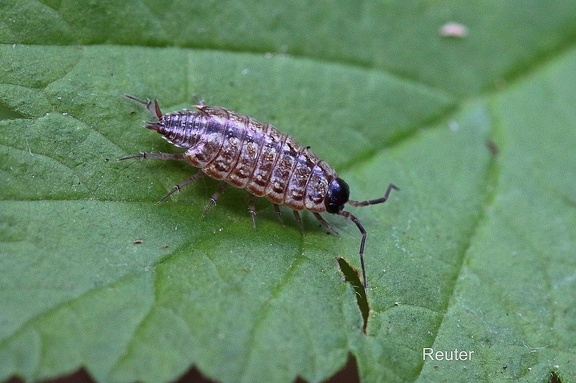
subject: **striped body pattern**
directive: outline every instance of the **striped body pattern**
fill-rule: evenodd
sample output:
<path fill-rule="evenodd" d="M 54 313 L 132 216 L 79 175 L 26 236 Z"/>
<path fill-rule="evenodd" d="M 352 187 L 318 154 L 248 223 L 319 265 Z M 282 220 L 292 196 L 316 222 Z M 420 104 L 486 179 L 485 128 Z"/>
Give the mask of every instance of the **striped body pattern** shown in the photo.
<path fill-rule="evenodd" d="M 399 189 L 390 183 L 383 197 L 362 201 L 349 200 L 349 187 L 326 162 L 319 159 L 310 149 L 299 144 L 292 138 L 270 125 L 220 107 L 212 107 L 201 104 L 195 106 L 195 110 L 185 110 L 163 114 L 157 101 L 143 100 L 126 94 L 126 97 L 143 105 L 154 115 L 155 121 L 147 122 L 145 127 L 158 133 L 169 142 L 178 147 L 185 149 L 184 153 L 141 153 L 124 157 L 118 160 L 138 158 L 185 161 L 202 170 L 175 186 L 159 201 L 164 200 L 177 191 L 206 175 L 214 179 L 224 181 L 212 196 L 203 216 L 216 202 L 226 184 L 246 190 L 254 196 L 266 198 L 272 202 L 278 217 L 282 220 L 279 205 L 285 205 L 292 209 L 296 220 L 302 225 L 299 211 L 308 210 L 322 223 L 335 232 L 331 225 L 318 214 L 324 212 L 339 215 L 354 222 L 362 234 L 359 254 L 362 268 L 363 286 L 367 287 L 366 271 L 363 257 L 367 233 L 357 217 L 344 209 L 345 204 L 359 207 L 384 203 L 393 189 Z M 251 200 L 250 205 L 253 227 L 256 228 L 254 204 Z"/>
<path fill-rule="evenodd" d="M 265 197 L 275 204 L 284 204 L 295 210 L 309 210 L 315 212 L 326 212 L 324 199 L 331 181 L 337 177 L 336 172 L 307 148 L 302 146 L 289 136 L 280 132 L 273 125 L 259 122 L 249 117 L 221 108 L 198 105 L 196 111 L 188 110 L 165 114 L 156 122 L 149 124 L 168 141 L 175 145 L 186 149 L 184 155 L 187 162 L 200 169 L 213 179 L 222 180 L 235 187 L 245 189 L 257 197 Z"/>

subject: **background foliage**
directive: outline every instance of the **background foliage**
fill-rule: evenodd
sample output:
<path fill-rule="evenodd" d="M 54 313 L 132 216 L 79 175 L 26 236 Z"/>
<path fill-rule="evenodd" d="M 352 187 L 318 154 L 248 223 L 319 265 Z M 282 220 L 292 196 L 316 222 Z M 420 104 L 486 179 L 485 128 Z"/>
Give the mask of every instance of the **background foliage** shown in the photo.
<path fill-rule="evenodd" d="M 575 381 L 576 250 L 576 108 L 576 3 L 571 1 L 470 1 L 259 2 L 251 1 L 134 1 L 2 0 L 0 12 L 0 380 L 16 375 L 33 381 L 66 374 L 83 366 L 97 381 L 168 381 L 176 378 L 194 364 L 208 377 L 226 382 L 324 380 L 339 370 L 350 353 L 355 356 L 362 381 L 509 381 L 544 382 L 553 374 L 563 381 Z M 343 282 L 336 258 L 341 257 L 356 268 L 359 234 L 352 223 L 328 216 L 342 235 L 328 235 L 307 215 L 303 233 L 285 213 L 286 226 L 279 225 L 269 202 L 258 201 L 257 231 L 252 230 L 243 191 L 228 190 L 204 220 L 199 218 L 217 183 L 204 180 L 159 205 L 156 200 L 193 170 L 184 164 L 114 160 L 129 153 L 177 150 L 140 126 L 149 116 L 143 108 L 122 98 L 125 93 L 158 99 L 165 112 L 190 106 L 196 97 L 271 122 L 331 163 L 351 186 L 354 200 L 380 196 L 390 181 L 402 188 L 384 205 L 355 210 L 369 232 L 367 251 L 369 319 L 365 334 L 353 287 Z M 422 361 L 422 348 L 475 351 L 471 361 Z M 464 24 L 469 34 L 461 38 L 441 36 L 438 29 L 449 20 Z"/>

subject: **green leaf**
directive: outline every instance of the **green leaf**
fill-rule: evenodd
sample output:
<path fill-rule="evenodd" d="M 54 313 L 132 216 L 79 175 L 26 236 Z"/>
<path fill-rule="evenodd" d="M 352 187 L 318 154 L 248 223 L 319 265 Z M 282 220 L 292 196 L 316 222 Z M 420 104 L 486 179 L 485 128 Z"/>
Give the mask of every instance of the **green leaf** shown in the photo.
<path fill-rule="evenodd" d="M 194 365 L 205 375 L 222 382 L 327 380 L 354 355 L 362 382 L 508 381 L 543 382 L 554 376 L 563 381 L 576 381 L 575 292 L 576 162 L 576 54 L 570 45 L 576 32 L 576 3 L 531 1 L 519 6 L 510 2 L 330 2 L 298 3 L 111 1 L 93 2 L 10 0 L 0 3 L 0 381 L 16 375 L 30 381 L 63 376 L 82 367 L 98 381 L 172 381 Z M 253 231 L 245 191 L 228 188 L 204 219 L 200 217 L 218 182 L 204 179 L 157 204 L 165 192 L 197 171 L 186 164 L 167 161 L 115 161 L 123 156 L 140 152 L 178 152 L 176 148 L 141 126 L 151 116 L 142 106 L 125 99 L 122 94 L 157 98 L 164 113 L 190 107 L 198 98 L 270 122 L 327 161 L 349 183 L 354 201 L 380 197 L 391 181 L 399 187 L 384 205 L 348 209 L 359 217 L 368 234 L 366 250 L 368 320 L 366 330 L 354 287 L 343 281 L 342 261 L 358 270 L 360 234 L 352 221 L 323 214 L 341 235 L 328 235 L 311 214 L 303 213 L 304 227 L 301 231 L 286 208 L 283 227 L 269 202 L 257 200 L 257 228 Z M 470 360 L 431 360 L 422 356 L 426 349 L 448 352 L 458 348 Z M 460 38 L 442 36 L 438 29 L 449 20 L 463 23 L 468 33 Z"/>

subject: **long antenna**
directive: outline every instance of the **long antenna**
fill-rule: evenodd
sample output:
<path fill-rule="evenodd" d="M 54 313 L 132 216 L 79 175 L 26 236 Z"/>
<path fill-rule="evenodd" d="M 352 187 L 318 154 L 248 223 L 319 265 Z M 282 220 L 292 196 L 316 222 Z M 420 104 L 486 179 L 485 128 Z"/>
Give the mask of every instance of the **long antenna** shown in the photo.
<path fill-rule="evenodd" d="M 365 269 L 364 256 L 364 251 L 367 234 L 365 229 L 357 217 L 352 214 L 348 211 L 342 210 L 339 214 L 348 219 L 351 219 L 356 225 L 360 231 L 362 235 L 359 254 L 361 265 L 363 281 L 363 285 L 366 290 L 367 287 L 367 282 Z M 351 200 L 347 202 L 352 206 L 360 207 L 372 205 L 379 204 L 386 202 L 392 189 L 399 190 L 394 184 L 390 183 L 387 188 L 383 197 L 375 199 L 362 201 L 355 201 Z"/>

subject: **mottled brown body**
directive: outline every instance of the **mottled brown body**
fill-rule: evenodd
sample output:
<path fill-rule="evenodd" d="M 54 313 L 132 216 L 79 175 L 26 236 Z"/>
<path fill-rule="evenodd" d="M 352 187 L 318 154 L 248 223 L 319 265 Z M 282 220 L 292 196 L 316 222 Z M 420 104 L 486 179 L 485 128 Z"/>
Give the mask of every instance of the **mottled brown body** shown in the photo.
<path fill-rule="evenodd" d="M 337 175 L 333 169 L 315 155 L 309 148 L 302 146 L 289 136 L 280 132 L 273 126 L 223 108 L 197 105 L 197 110 L 187 110 L 164 114 L 157 122 L 149 123 L 148 127 L 158 131 L 169 142 L 186 149 L 184 155 L 187 162 L 198 168 L 212 178 L 224 181 L 236 187 L 245 189 L 257 197 L 265 197 L 275 204 L 284 204 L 295 210 L 309 210 L 315 212 L 326 212 L 324 200 L 330 183 Z"/>
<path fill-rule="evenodd" d="M 319 213 L 324 212 L 336 214 L 353 221 L 362 234 L 359 251 L 364 288 L 367 284 L 363 253 L 367 236 L 366 231 L 357 217 L 344 209 L 346 204 L 359 207 L 383 203 L 387 200 L 391 190 L 398 188 L 390 182 L 382 198 L 360 201 L 349 200 L 349 187 L 328 164 L 321 160 L 307 147 L 302 146 L 289 136 L 280 132 L 273 126 L 223 108 L 195 105 L 196 110 L 185 110 L 166 114 L 162 113 L 157 101 L 143 100 L 126 94 L 126 97 L 143 105 L 155 116 L 156 121 L 146 123 L 147 128 L 158 132 L 170 143 L 186 149 L 185 153 L 141 153 L 124 157 L 118 160 L 141 158 L 169 160 L 184 160 L 202 170 L 177 185 L 163 197 L 161 201 L 205 175 L 224 181 L 212 196 L 204 214 L 214 205 L 226 184 L 247 190 L 254 196 L 265 197 L 272 202 L 281 220 L 279 205 L 284 204 L 291 208 L 297 221 L 301 223 L 299 211 L 308 210 L 329 229 L 334 230 Z M 253 228 L 256 228 L 254 204 L 250 202 Z"/>

